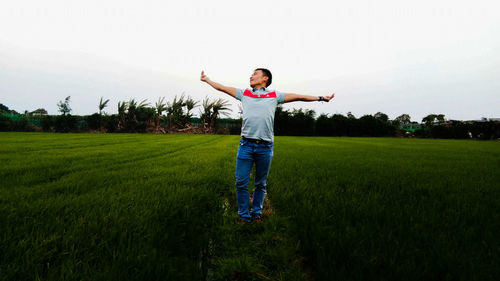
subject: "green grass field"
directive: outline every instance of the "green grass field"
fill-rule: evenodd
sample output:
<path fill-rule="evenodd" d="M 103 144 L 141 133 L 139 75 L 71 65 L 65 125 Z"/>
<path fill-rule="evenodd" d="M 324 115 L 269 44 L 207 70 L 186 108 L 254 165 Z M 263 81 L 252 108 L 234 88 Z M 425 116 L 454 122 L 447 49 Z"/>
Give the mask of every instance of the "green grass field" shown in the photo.
<path fill-rule="evenodd" d="M 0 133 L 0 280 L 500 280 L 500 142 L 379 138 L 342 138 L 276 137 L 263 224 L 237 225 L 234 173 L 239 136 L 204 135 Z"/>

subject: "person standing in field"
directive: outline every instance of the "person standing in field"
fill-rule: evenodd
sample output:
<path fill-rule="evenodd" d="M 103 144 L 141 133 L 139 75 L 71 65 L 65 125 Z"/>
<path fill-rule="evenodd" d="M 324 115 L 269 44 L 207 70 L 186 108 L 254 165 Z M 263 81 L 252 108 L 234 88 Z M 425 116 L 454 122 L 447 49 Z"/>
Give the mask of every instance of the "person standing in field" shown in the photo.
<path fill-rule="evenodd" d="M 209 79 L 202 70 L 201 75 L 201 81 L 205 82 L 217 90 L 225 93 L 242 102 L 243 116 L 240 144 L 237 154 L 236 171 L 236 193 L 239 219 L 241 222 L 262 221 L 261 217 L 266 190 L 266 181 L 269 173 L 271 161 L 273 155 L 274 127 L 275 110 L 278 105 L 289 102 L 300 101 L 310 102 L 315 101 L 329 101 L 334 98 L 334 93 L 330 96 L 316 96 L 287 93 L 267 89 L 272 82 L 272 73 L 267 69 L 257 67 L 250 78 L 250 89 L 239 89 L 222 85 Z M 252 167 L 255 162 L 255 187 L 253 195 L 252 210 L 250 207 L 248 186 Z"/>

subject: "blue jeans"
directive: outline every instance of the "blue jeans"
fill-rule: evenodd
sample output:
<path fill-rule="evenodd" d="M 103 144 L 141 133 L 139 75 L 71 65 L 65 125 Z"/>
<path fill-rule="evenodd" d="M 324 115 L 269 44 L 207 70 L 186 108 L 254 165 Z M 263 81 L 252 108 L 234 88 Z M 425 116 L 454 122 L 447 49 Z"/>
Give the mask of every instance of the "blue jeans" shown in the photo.
<path fill-rule="evenodd" d="M 238 215 L 244 220 L 248 221 L 253 217 L 257 217 L 261 215 L 266 191 L 266 181 L 269 173 L 273 152 L 273 143 L 263 143 L 257 144 L 249 141 L 242 138 L 238 149 L 236 167 L 236 194 L 238 206 Z M 252 210 L 249 210 L 249 195 L 248 186 L 250 178 L 250 173 L 254 162 L 255 164 L 255 187 L 253 195 Z"/>

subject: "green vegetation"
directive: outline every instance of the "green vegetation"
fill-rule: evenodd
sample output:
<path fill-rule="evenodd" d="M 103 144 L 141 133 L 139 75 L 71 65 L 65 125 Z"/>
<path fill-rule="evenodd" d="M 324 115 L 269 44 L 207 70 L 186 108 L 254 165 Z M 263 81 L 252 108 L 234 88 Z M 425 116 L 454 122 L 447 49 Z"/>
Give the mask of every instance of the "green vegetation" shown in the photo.
<path fill-rule="evenodd" d="M 500 275 L 500 241 L 498 237 L 500 230 L 500 142 L 488 142 L 405 139 L 349 138 L 328 139 L 316 138 L 292 138 L 282 137 L 276 144 L 273 172 L 270 183 L 273 202 L 278 215 L 291 217 L 291 228 L 305 255 L 311 258 L 319 280 L 497 280 Z"/>
<path fill-rule="evenodd" d="M 0 131 L 53 132 L 150 133 L 176 133 L 233 134 L 240 135 L 242 119 L 220 118 L 228 117 L 231 110 L 228 101 L 222 98 L 211 99 L 207 96 L 202 102 L 181 94 L 168 103 L 163 96 L 153 106 L 145 100 L 139 103 L 134 99 L 118 102 L 117 113 L 109 115 L 102 111 L 108 106 L 109 100 L 100 99 L 97 112 L 91 115 L 83 116 L 70 115 L 70 96 L 57 104 L 61 116 L 47 115 L 47 111 L 42 108 L 21 114 L 0 103 Z M 361 137 L 413 137 L 426 138 L 500 140 L 500 120 L 496 118 L 466 121 L 446 120 L 444 114 L 430 114 L 422 119 L 422 123 L 411 121 L 409 114 L 403 114 L 390 121 L 386 113 L 378 112 L 372 115 L 364 115 L 358 119 L 349 111 L 346 116 L 339 114 L 321 114 L 317 119 L 315 110 L 300 109 L 286 110 L 279 105 L 276 109 L 274 132 L 276 136 L 338 136 Z M 199 117 L 195 117 L 194 109 L 199 109 Z M 241 104 L 238 104 L 240 118 L 242 113 Z"/>
<path fill-rule="evenodd" d="M 239 136 L 197 135 L 0 133 L 0 272 L 0 280 L 308 280 L 497 280 L 500 275 L 500 185 L 500 142 L 406 139 L 365 138 L 276 137 L 274 156 L 269 182 L 267 205 L 263 224 L 237 225 L 234 183 L 234 168 Z"/>

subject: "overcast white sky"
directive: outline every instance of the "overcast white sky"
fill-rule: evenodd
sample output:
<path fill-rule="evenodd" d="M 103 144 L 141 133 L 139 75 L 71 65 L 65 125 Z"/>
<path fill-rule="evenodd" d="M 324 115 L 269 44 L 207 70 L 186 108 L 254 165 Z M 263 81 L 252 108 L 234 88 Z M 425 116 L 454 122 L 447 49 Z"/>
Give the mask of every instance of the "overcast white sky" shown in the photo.
<path fill-rule="evenodd" d="M 115 113 L 118 101 L 147 99 L 153 103 L 163 96 L 168 100 L 183 92 L 201 100 L 205 96 L 231 98 L 198 81 L 202 68 L 213 81 L 240 88 L 248 87 L 248 78 L 255 67 L 267 67 L 274 73 L 272 89 L 303 94 L 327 95 L 335 91 L 336 97 L 333 103 L 290 103 L 285 108 L 304 108 L 327 114 L 352 112 L 356 117 L 381 111 L 393 118 L 407 112 L 417 122 L 429 113 L 443 113 L 447 118 L 466 120 L 500 116 L 500 5 L 493 1 L 382 1 L 233 1 L 131 1 L 127 0 L 95 1 L 27 1 L 17 0 L 0 3 L 0 103 L 21 112 L 42 107 L 57 115 L 56 103 L 70 94 L 73 114 L 91 114 L 96 112 L 100 96 L 111 100 L 106 112 Z"/>

